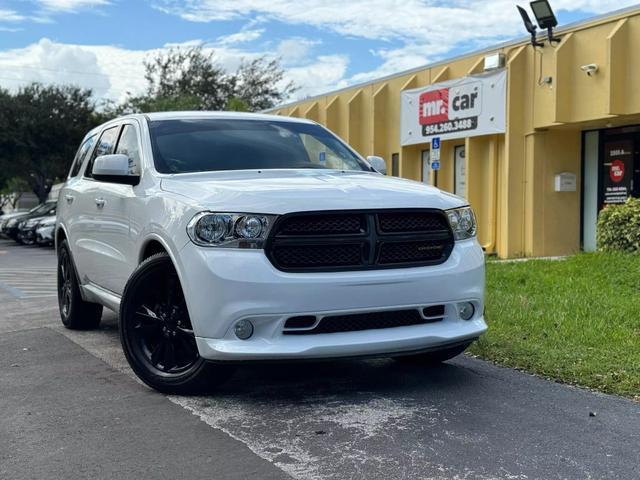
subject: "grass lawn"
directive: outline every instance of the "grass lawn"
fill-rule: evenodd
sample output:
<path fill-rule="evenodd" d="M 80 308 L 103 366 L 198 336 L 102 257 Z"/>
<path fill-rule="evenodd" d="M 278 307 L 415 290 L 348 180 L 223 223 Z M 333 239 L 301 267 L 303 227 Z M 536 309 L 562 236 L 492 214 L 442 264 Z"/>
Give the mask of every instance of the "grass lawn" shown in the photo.
<path fill-rule="evenodd" d="M 472 353 L 506 366 L 522 369 L 566 383 L 579 385 L 640 400 L 640 255 L 601 253 L 585 253 L 560 261 L 540 260 L 512 263 L 489 261 L 487 265 L 487 295 L 486 316 L 490 331 L 470 349 Z"/>

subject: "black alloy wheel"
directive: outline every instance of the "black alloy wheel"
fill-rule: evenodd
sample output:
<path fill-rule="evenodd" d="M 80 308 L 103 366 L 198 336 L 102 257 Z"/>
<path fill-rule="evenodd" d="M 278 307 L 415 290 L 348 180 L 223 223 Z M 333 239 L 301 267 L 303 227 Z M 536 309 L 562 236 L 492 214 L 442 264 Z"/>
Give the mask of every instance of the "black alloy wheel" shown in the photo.
<path fill-rule="evenodd" d="M 159 270 L 152 280 L 144 282 L 137 290 L 133 299 L 134 304 L 129 306 L 134 316 L 132 327 L 131 345 L 138 357 L 146 362 L 160 374 L 176 374 L 184 371 L 192 367 L 199 357 L 194 335 L 182 291 L 178 287 L 178 279 L 176 273 L 163 268 L 164 272 Z"/>
<path fill-rule="evenodd" d="M 64 326 L 70 329 L 93 329 L 98 327 L 100 323 L 103 309 L 101 305 L 84 301 L 81 295 L 73 261 L 68 244 L 66 240 L 62 240 L 58 248 L 57 285 L 58 302 L 61 320 Z"/>
<path fill-rule="evenodd" d="M 71 260 L 67 250 L 66 249 L 62 249 L 59 256 L 58 263 L 59 261 L 58 276 L 58 288 L 59 308 L 63 317 L 68 317 L 71 309 L 72 299 L 72 290 L 73 286 L 72 281 Z"/>
<path fill-rule="evenodd" d="M 188 311 L 178 276 L 168 254 L 160 253 L 150 257 L 137 267 L 126 286 L 121 303 L 120 316 L 120 331 L 121 341 L 126 357 L 135 373 L 146 383 L 157 390 L 165 393 L 180 394 L 202 393 L 208 391 L 218 382 L 225 380 L 231 372 L 228 366 L 209 363 L 200 357 Z"/>

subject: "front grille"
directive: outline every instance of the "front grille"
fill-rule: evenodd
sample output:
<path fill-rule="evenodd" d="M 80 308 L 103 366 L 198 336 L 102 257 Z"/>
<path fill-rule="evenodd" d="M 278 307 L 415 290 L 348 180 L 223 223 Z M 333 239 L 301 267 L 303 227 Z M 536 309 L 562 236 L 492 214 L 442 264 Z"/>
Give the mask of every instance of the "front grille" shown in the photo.
<path fill-rule="evenodd" d="M 436 230 L 448 230 L 448 225 L 447 220 L 441 215 L 427 215 L 417 212 L 410 212 L 408 213 L 389 213 L 379 214 L 378 217 L 381 231 L 387 233 L 410 232 L 430 232 Z"/>
<path fill-rule="evenodd" d="M 295 329 L 299 324 L 299 317 L 295 317 L 286 321 L 284 335 L 303 335 L 337 333 L 369 330 L 393 328 L 431 323 L 443 320 L 444 314 L 444 308 L 442 308 L 443 314 L 442 318 L 430 318 L 426 319 L 421 316 L 419 311 L 415 309 L 375 312 L 356 314 L 329 316 L 322 318 L 318 324 L 313 328 L 309 329 Z"/>
<path fill-rule="evenodd" d="M 413 242 L 392 242 L 386 243 L 381 246 L 378 262 L 385 265 L 390 264 L 396 264 L 406 262 L 426 262 L 440 259 L 446 246 L 441 242 L 437 242 L 425 240 Z"/>
<path fill-rule="evenodd" d="M 363 232 L 363 216 L 355 214 L 349 215 L 306 215 L 294 217 L 281 226 L 280 234 L 291 235 L 307 235 L 320 234 L 324 235 L 331 234 L 357 234 Z"/>
<path fill-rule="evenodd" d="M 373 211 L 313 212 L 285 215 L 276 222 L 268 239 L 265 251 L 273 265 L 280 270 L 293 272 L 361 270 L 435 265 L 445 262 L 453 249 L 454 239 L 445 214 L 440 210 L 389 210 Z"/>
<path fill-rule="evenodd" d="M 361 248 L 359 244 L 350 245 L 276 245 L 273 250 L 273 257 L 277 264 L 288 269 L 293 268 L 336 267 L 357 266 L 361 264 L 362 260 Z"/>

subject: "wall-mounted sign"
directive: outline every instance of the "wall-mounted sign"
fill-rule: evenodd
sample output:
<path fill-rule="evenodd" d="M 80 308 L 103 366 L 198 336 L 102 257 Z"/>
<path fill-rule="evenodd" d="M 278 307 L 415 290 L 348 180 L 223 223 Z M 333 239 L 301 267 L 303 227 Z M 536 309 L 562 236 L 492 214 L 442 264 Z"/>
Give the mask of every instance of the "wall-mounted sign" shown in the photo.
<path fill-rule="evenodd" d="M 403 146 L 430 142 L 435 136 L 445 140 L 506 132 L 506 69 L 444 82 L 402 92 L 401 97 L 401 142 Z"/>
<path fill-rule="evenodd" d="M 603 181 L 603 205 L 625 203 L 631 192 L 633 176 L 633 148 L 634 144 L 632 139 L 606 142 L 604 146 Z"/>
<path fill-rule="evenodd" d="M 570 172 L 561 172 L 563 173 L 556 174 L 554 178 L 554 188 L 556 192 L 576 192 L 577 188 L 577 174 Z"/>
<path fill-rule="evenodd" d="M 466 164 L 465 160 L 466 152 L 464 145 L 457 145 L 454 150 L 454 194 L 462 197 L 466 197 Z"/>
<path fill-rule="evenodd" d="M 439 162 L 441 157 L 441 142 L 439 137 L 433 137 L 431 141 L 431 148 L 430 152 L 432 165 Z M 439 166 L 436 168 L 432 166 L 433 170 L 438 170 Z"/>

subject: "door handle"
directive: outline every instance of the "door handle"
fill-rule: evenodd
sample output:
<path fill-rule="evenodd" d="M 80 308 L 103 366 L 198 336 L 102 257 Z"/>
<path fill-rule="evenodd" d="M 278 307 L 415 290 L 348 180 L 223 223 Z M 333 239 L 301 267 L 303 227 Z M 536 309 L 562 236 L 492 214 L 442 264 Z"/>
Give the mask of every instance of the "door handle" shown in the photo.
<path fill-rule="evenodd" d="M 106 202 L 104 198 L 96 198 L 95 201 L 97 207 L 99 208 L 103 208 Z"/>
<path fill-rule="evenodd" d="M 71 204 L 73 202 L 74 198 L 74 196 L 69 194 L 65 194 L 65 198 L 68 204 Z"/>

